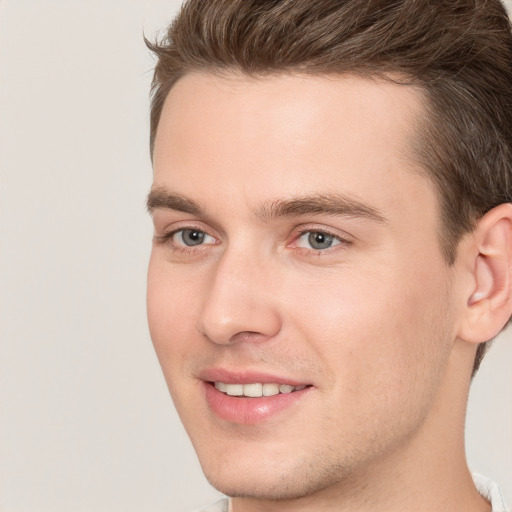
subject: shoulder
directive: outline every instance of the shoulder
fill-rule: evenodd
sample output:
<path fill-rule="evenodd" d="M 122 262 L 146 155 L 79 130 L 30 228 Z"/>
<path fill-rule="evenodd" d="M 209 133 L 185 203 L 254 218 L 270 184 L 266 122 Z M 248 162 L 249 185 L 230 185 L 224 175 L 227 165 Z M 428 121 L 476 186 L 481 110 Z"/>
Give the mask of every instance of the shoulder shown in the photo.
<path fill-rule="evenodd" d="M 474 483 L 478 491 L 485 499 L 491 503 L 492 507 L 492 512 L 510 512 L 510 509 L 506 506 L 504 498 L 498 485 L 489 479 L 479 474 L 473 474 Z"/>
<path fill-rule="evenodd" d="M 229 502 L 228 498 L 226 498 L 219 501 L 214 504 L 202 509 L 196 512 L 229 512 Z"/>

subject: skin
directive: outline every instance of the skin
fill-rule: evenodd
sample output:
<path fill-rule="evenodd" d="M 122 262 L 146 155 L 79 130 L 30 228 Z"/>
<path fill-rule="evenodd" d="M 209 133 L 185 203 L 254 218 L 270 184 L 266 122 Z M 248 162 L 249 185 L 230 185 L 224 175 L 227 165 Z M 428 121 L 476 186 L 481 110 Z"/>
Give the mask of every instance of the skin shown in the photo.
<path fill-rule="evenodd" d="M 449 267 L 441 254 L 439 214 L 435 189 L 407 151 L 423 101 L 418 90 L 381 81 L 350 77 L 315 77 L 280 75 L 262 78 L 191 73 L 175 84 L 166 101 L 157 133 L 154 154 L 153 216 L 155 235 L 148 276 L 148 313 L 151 336 L 176 408 L 194 445 L 207 478 L 217 488 L 233 497 L 234 512 L 265 510 L 376 511 L 421 510 L 483 511 L 491 508 L 476 492 L 465 461 L 463 427 L 471 369 L 476 347 L 489 333 L 461 338 L 477 315 L 474 304 L 495 289 L 491 272 L 482 272 L 479 280 L 474 269 L 487 268 L 474 235 L 463 239 L 456 263 Z M 239 424 L 220 419 L 208 408 L 198 375 L 207 367 L 271 373 L 312 385 L 299 402 L 258 424 Z M 335 214 L 324 204 L 269 214 L 270 205 L 297 198 L 325 197 L 331 193 L 359 208 Z M 308 231 L 334 235 L 334 246 L 317 250 L 309 244 Z M 180 230 L 188 228 L 206 232 L 204 243 L 191 247 L 184 245 Z M 168 197 L 173 194 L 193 200 L 202 211 L 192 212 Z M 496 215 L 487 223 L 507 231 Z"/>

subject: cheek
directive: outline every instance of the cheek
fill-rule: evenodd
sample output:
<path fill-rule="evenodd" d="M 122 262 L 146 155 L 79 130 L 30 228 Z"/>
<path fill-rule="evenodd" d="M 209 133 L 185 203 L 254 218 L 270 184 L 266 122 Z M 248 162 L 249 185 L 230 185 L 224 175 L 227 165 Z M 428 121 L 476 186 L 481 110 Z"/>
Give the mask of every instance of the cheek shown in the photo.
<path fill-rule="evenodd" d="M 179 276 L 169 270 L 164 262 L 160 262 L 152 255 L 148 271 L 147 304 L 148 323 L 152 341 L 158 358 L 165 373 L 173 368 L 178 367 L 190 348 L 190 327 L 195 324 L 191 320 L 193 316 L 193 307 L 198 298 L 193 285 L 188 286 L 182 283 Z"/>
<path fill-rule="evenodd" d="M 182 286 L 182 278 L 184 274 L 172 272 L 165 261 L 160 261 L 152 255 L 148 272 L 147 305 L 148 323 L 152 341 L 169 391 L 176 408 L 181 417 L 186 419 L 191 410 L 185 405 L 196 402 L 194 380 L 190 380 L 189 360 L 194 351 L 195 343 L 192 338 L 194 334 L 191 329 L 194 324 L 192 308 L 198 300 L 197 295 L 192 291 L 198 287 Z"/>
<path fill-rule="evenodd" d="M 340 444 L 349 439 L 355 452 L 361 443 L 372 443 L 376 449 L 389 443 L 401 432 L 410 431 L 417 427 L 428 414 L 440 385 L 448 354 L 449 326 L 439 324 L 439 317 L 446 313 L 442 282 L 434 283 L 427 287 L 406 279 L 399 281 L 389 274 L 384 280 L 368 274 L 366 278 L 346 278 L 316 294 L 317 301 L 306 300 L 300 305 L 296 303 L 296 311 L 307 312 L 303 315 L 297 314 L 295 320 L 303 339 L 307 339 L 323 370 L 323 409 L 317 413 L 324 432 L 336 432 Z M 341 423 L 340 418 L 351 418 Z"/>
<path fill-rule="evenodd" d="M 397 271 L 367 268 L 365 272 L 349 272 L 334 274 L 320 283 L 306 285 L 301 293 L 297 290 L 291 293 L 289 299 L 294 301 L 294 319 L 290 321 L 290 325 L 296 324 L 304 337 L 308 339 L 326 368 L 330 369 L 330 381 L 341 383 L 361 395 L 379 387 L 383 389 L 412 388 L 424 385 L 421 381 L 428 377 L 429 372 L 436 376 L 435 367 L 442 365 L 447 352 L 450 329 L 449 320 L 444 325 L 439 319 L 448 319 L 446 288 L 443 278 L 444 272 L 430 272 L 429 276 L 408 275 L 406 263 L 396 266 Z"/>

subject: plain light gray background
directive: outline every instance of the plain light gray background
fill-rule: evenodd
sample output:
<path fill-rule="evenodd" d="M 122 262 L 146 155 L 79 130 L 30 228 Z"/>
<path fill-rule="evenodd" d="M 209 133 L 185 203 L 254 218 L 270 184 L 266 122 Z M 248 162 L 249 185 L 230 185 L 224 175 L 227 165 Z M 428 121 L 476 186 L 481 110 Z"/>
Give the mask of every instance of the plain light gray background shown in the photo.
<path fill-rule="evenodd" d="M 180 2 L 168 0 L 0 0 L 0 469 L 0 512 L 142 511 L 188 511 L 214 500 L 219 496 L 204 480 L 192 449 L 174 411 L 150 343 L 145 316 L 145 272 L 150 249 L 151 225 L 143 206 L 152 179 L 147 147 L 149 86 L 153 62 L 142 42 L 143 29 L 150 36 L 170 20 Z M 472 468 L 499 481 L 512 503 L 512 332 L 499 338 L 474 383 L 468 414 L 468 455 Z"/>

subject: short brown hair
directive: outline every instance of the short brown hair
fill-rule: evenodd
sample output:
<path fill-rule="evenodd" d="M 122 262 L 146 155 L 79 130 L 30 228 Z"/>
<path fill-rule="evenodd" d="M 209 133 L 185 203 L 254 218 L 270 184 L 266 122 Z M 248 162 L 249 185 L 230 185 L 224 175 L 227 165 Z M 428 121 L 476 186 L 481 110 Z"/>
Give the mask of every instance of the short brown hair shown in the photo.
<path fill-rule="evenodd" d="M 425 110 L 414 153 L 437 187 L 442 216 L 441 247 L 448 264 L 454 263 L 458 243 L 463 235 L 473 229 L 477 220 L 493 207 L 512 200 L 512 39 L 510 20 L 502 3 L 496 0 L 187 0 L 170 26 L 164 38 L 156 43 L 145 42 L 158 58 L 152 86 L 151 126 L 150 144 L 152 150 L 165 97 L 178 79 L 192 71 L 220 72 L 233 70 L 254 76 L 290 72 L 310 74 L 350 73 L 368 77 L 376 76 L 421 87 L 425 95 Z M 473 372 L 477 370 L 484 355 L 486 344 L 478 346 Z"/>

